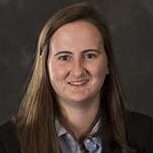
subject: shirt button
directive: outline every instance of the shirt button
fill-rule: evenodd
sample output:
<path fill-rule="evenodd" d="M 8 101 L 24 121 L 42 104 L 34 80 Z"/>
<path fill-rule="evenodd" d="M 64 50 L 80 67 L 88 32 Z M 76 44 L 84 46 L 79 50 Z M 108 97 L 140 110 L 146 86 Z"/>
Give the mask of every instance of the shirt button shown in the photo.
<path fill-rule="evenodd" d="M 89 143 L 92 141 L 89 139 L 87 139 L 86 142 Z"/>
<path fill-rule="evenodd" d="M 88 152 L 92 152 L 95 151 L 98 147 L 95 141 L 91 139 L 87 139 L 85 142 L 85 144 L 86 148 L 90 151 Z"/>

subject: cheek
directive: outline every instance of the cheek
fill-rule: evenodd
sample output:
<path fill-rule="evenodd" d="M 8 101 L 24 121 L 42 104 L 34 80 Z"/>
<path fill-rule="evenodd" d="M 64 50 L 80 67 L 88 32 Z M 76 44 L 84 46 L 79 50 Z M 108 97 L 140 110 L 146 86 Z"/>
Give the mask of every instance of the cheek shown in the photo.
<path fill-rule="evenodd" d="M 65 75 L 65 73 L 64 68 L 63 68 L 58 64 L 53 62 L 49 62 L 48 67 L 50 79 L 51 83 L 53 81 L 58 81 L 63 79 Z"/>
<path fill-rule="evenodd" d="M 106 74 L 107 76 L 109 69 L 108 71 L 107 60 L 105 59 L 101 60 L 100 60 L 96 62 L 92 68 L 92 71 L 95 76 L 99 78 L 104 78 L 105 76 Z"/>

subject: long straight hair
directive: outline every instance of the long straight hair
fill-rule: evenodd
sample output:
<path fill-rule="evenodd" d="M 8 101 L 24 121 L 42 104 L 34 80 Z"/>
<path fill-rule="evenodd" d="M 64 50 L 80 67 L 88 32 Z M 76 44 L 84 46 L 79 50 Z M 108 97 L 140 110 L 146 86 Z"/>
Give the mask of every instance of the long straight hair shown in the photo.
<path fill-rule="evenodd" d="M 111 44 L 111 40 L 107 24 L 103 16 L 99 15 L 96 10 L 88 4 L 84 3 L 79 3 L 67 7 L 61 10 L 51 17 L 45 25 L 40 35 L 37 48 L 37 51 L 34 64 L 32 76 L 27 88 L 26 92 L 20 107 L 19 112 L 16 119 L 16 124 L 19 137 L 21 144 L 22 149 L 24 153 L 60 153 L 60 148 L 56 132 L 55 123 L 56 116 L 60 113 L 58 104 L 56 98 L 56 94 L 49 80 L 48 70 L 47 66 L 47 62 L 49 51 L 49 43 L 52 36 L 59 28 L 68 23 L 75 22 L 73 21 L 83 20 L 95 25 L 100 32 L 103 38 L 104 42 L 104 46 L 107 56 L 108 60 L 109 74 L 106 78 L 103 86 L 101 90 L 101 100 L 103 108 L 105 111 L 105 115 L 107 119 L 109 134 L 111 138 L 110 140 L 115 143 L 118 148 L 120 148 L 120 153 L 128 153 L 128 146 L 126 138 L 125 126 L 124 119 L 125 112 L 124 105 L 124 96 L 118 76 L 115 65 Z M 102 129 L 103 123 L 101 123 L 99 132 Z"/>

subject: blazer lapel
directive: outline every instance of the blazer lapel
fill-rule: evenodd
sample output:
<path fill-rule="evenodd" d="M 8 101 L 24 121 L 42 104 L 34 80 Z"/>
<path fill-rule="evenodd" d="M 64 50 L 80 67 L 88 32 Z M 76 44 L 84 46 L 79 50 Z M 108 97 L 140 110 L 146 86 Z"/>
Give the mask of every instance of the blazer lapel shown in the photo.
<path fill-rule="evenodd" d="M 104 141 L 102 142 L 103 146 L 102 153 L 120 153 L 117 149 L 113 148 L 111 144 L 108 142 Z"/>

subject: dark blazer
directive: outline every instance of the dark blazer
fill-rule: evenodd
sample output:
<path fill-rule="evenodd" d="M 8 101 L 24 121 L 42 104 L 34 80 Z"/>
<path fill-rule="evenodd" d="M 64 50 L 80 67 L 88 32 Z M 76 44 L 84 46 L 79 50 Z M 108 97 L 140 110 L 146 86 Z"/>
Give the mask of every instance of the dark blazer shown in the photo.
<path fill-rule="evenodd" d="M 129 145 L 137 151 L 136 153 L 153 153 L 153 121 L 150 117 L 136 113 L 128 113 L 126 121 L 126 122 L 127 137 Z M 9 121 L 1 126 L 0 129 L 0 153 L 21 153 L 20 149 L 21 150 L 19 141 L 17 137 L 15 126 L 13 125 L 11 121 Z M 103 153 L 117 153 L 117 151 L 113 149 L 111 145 L 104 142 L 103 145 Z"/>

